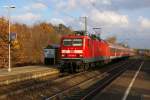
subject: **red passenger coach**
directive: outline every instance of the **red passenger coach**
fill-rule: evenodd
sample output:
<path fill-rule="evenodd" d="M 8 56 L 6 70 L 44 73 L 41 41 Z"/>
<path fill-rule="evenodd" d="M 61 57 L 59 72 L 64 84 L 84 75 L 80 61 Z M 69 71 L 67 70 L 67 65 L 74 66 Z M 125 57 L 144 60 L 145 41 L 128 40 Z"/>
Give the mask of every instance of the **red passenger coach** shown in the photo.
<path fill-rule="evenodd" d="M 87 70 L 92 64 L 104 62 L 106 63 L 111 61 L 113 59 L 124 57 L 125 57 L 129 56 L 129 52 L 128 48 L 125 48 L 121 46 L 117 45 L 111 44 L 105 41 L 98 38 L 86 35 L 82 35 L 76 34 L 75 35 L 71 35 L 63 36 L 61 40 L 60 50 L 61 52 L 61 67 L 60 67 L 62 72 L 66 70 L 71 72 L 75 72 L 81 70 Z"/>

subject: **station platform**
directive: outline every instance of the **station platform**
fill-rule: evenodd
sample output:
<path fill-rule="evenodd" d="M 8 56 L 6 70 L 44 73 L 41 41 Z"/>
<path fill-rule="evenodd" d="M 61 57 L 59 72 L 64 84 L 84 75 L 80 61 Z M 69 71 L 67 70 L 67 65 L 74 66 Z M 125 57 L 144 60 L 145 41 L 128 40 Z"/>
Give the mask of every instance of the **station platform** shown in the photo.
<path fill-rule="evenodd" d="M 40 65 L 42 66 L 29 66 L 19 67 L 13 68 L 12 67 L 11 72 L 7 72 L 9 71 L 6 69 L 0 69 L 0 85 L 7 85 L 13 83 L 27 80 L 31 79 L 35 79 L 41 77 L 49 75 L 53 75 L 54 74 L 59 73 L 59 72 L 56 67 L 57 66 L 44 66 Z"/>
<path fill-rule="evenodd" d="M 102 91 L 95 96 L 94 96 L 92 100 L 150 100 L 150 61 L 146 60 L 148 61 L 143 61 L 136 65 L 131 67 L 119 77 L 115 80 Z"/>

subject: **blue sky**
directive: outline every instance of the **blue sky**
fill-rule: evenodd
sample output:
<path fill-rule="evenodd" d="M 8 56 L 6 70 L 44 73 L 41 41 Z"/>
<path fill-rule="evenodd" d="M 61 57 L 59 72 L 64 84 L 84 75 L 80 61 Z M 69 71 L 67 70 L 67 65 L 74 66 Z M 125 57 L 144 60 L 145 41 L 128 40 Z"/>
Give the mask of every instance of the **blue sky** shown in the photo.
<path fill-rule="evenodd" d="M 84 28 L 83 23 L 83 19 L 80 17 L 87 16 L 88 20 L 88 30 L 89 32 L 93 32 L 92 28 L 95 27 L 100 27 L 102 28 L 101 33 L 102 38 L 106 38 L 111 36 L 115 36 L 117 37 L 119 42 L 125 42 L 134 48 L 148 48 L 150 49 L 150 13 L 149 14 L 150 8 L 150 0 L 0 0 L 0 16 L 7 17 L 8 13 L 7 14 L 7 9 L 2 6 L 10 5 L 12 4 L 16 6 L 16 8 L 11 10 L 11 18 L 13 23 L 17 22 L 32 25 L 43 21 L 53 23 L 51 24 L 57 25 L 60 23 L 62 23 L 70 27 L 75 30 L 80 30 Z"/>

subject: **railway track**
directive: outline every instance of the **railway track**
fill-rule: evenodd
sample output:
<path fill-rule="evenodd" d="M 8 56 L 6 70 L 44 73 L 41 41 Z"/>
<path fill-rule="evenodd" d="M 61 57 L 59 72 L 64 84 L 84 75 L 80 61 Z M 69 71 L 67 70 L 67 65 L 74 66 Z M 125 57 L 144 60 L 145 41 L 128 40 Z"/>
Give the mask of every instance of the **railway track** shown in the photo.
<path fill-rule="evenodd" d="M 130 64 L 121 67 L 116 70 L 115 69 L 108 72 L 110 73 L 108 76 L 101 80 L 97 83 L 93 86 L 95 87 L 90 88 L 87 93 L 87 94 L 80 98 L 80 100 L 91 100 L 93 96 L 94 96 L 98 93 L 100 92 L 114 80 L 119 76 L 130 67 L 131 67 L 136 64 L 141 64 L 139 63 L 136 61 L 137 62 L 128 63 Z"/>
<path fill-rule="evenodd" d="M 128 63 L 121 64 L 111 69 L 109 69 L 109 70 L 99 74 L 99 75 L 94 76 L 90 78 L 85 81 L 75 85 L 76 86 L 74 86 L 59 93 L 54 95 L 47 98 L 45 99 L 48 100 L 81 100 L 79 99 L 83 100 L 87 100 L 87 99 L 89 100 L 93 95 L 93 94 L 97 92 L 95 89 L 96 87 L 96 90 L 98 86 L 98 90 L 102 89 L 106 86 L 118 76 L 128 68 L 127 65 L 131 64 L 130 65 L 130 66 L 136 63 L 137 62 L 126 62 Z"/>
<path fill-rule="evenodd" d="M 124 66 L 128 63 L 129 64 L 132 62 L 130 61 L 124 61 L 122 64 L 121 61 L 118 65 L 118 63 L 113 65 L 108 66 L 108 67 L 104 67 L 98 70 L 87 72 L 83 72 L 67 76 L 63 77 L 59 77 L 47 80 L 42 82 L 30 84 L 29 85 L 23 84 L 24 86 L 17 89 L 17 86 L 16 89 L 9 89 L 10 92 L 6 91 L 9 93 L 1 93 L 0 95 L 0 99 L 4 99 L 19 100 L 21 99 L 19 98 L 23 96 L 22 100 L 30 99 L 39 100 L 44 99 L 48 100 L 55 99 L 66 99 L 73 98 L 73 99 L 77 97 L 79 98 L 81 96 L 76 96 L 73 94 L 77 94 L 82 92 L 82 91 L 87 89 L 87 87 L 89 87 L 98 82 L 98 80 L 102 80 L 106 77 L 111 76 L 109 74 L 111 71 L 121 67 L 122 68 L 124 68 L 120 66 Z M 85 92 L 82 94 L 84 95 L 87 93 Z M 109 71 L 107 71 L 108 69 L 109 68 Z M 87 84 L 86 86 L 84 85 Z M 28 83 L 30 83 L 29 81 Z M 10 91 L 11 90 L 13 91 Z M 71 95 L 73 96 L 70 96 Z"/>
<path fill-rule="evenodd" d="M 56 74 L 48 75 L 41 77 L 37 78 L 33 79 L 35 78 L 27 80 L 19 82 L 13 83 L 6 85 L 7 84 L 3 85 L 0 85 L 0 99 L 2 96 L 2 99 L 4 95 L 4 97 L 7 96 L 9 94 L 11 94 L 10 89 L 12 91 L 16 91 L 17 92 L 19 90 L 24 89 L 28 87 L 32 86 L 36 84 L 40 84 L 46 81 L 51 80 L 57 79 L 59 75 L 57 72 Z"/>
<path fill-rule="evenodd" d="M 79 73 L 74 75 L 65 75 L 64 77 L 59 74 L 55 74 L 50 76 L 42 77 L 38 79 L 35 79 L 26 81 L 13 84 L 9 85 L 4 85 L 0 86 L 0 99 L 6 98 L 12 95 L 23 93 L 27 91 L 34 90 L 36 88 L 41 88 L 46 85 L 51 84 L 51 81 L 59 81 L 64 80 L 64 81 L 72 78 L 78 75 L 85 73 L 86 72 L 81 72 L 83 73 Z"/>

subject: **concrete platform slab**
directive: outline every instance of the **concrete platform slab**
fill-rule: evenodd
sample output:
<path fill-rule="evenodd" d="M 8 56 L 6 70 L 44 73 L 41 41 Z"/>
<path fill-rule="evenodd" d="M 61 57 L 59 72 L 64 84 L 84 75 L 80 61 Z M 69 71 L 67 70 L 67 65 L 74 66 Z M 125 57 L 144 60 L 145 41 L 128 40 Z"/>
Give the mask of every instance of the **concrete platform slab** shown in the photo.
<path fill-rule="evenodd" d="M 0 72 L 0 85 L 8 85 L 8 84 L 17 82 L 26 80 L 31 79 L 33 79 L 48 75 L 53 75 L 51 74 L 59 73 L 59 72 L 56 67 L 51 66 L 47 67 L 49 66 L 26 66 L 22 67 L 12 68 L 12 71 L 10 72 L 9 73 L 7 69 L 1 69 Z"/>
<path fill-rule="evenodd" d="M 133 78 L 135 75 L 135 74 L 139 68 L 140 64 L 136 66 L 132 66 L 134 67 L 128 69 L 128 70 L 115 80 L 107 87 L 101 92 L 96 95 L 92 100 L 124 100 L 124 99 L 123 98 L 130 84 L 133 79 Z M 125 100 L 146 100 L 150 100 L 150 62 L 146 61 L 144 61 L 144 63 L 139 72 L 135 80 L 132 85 L 128 95 L 127 94 L 127 98 Z"/>

